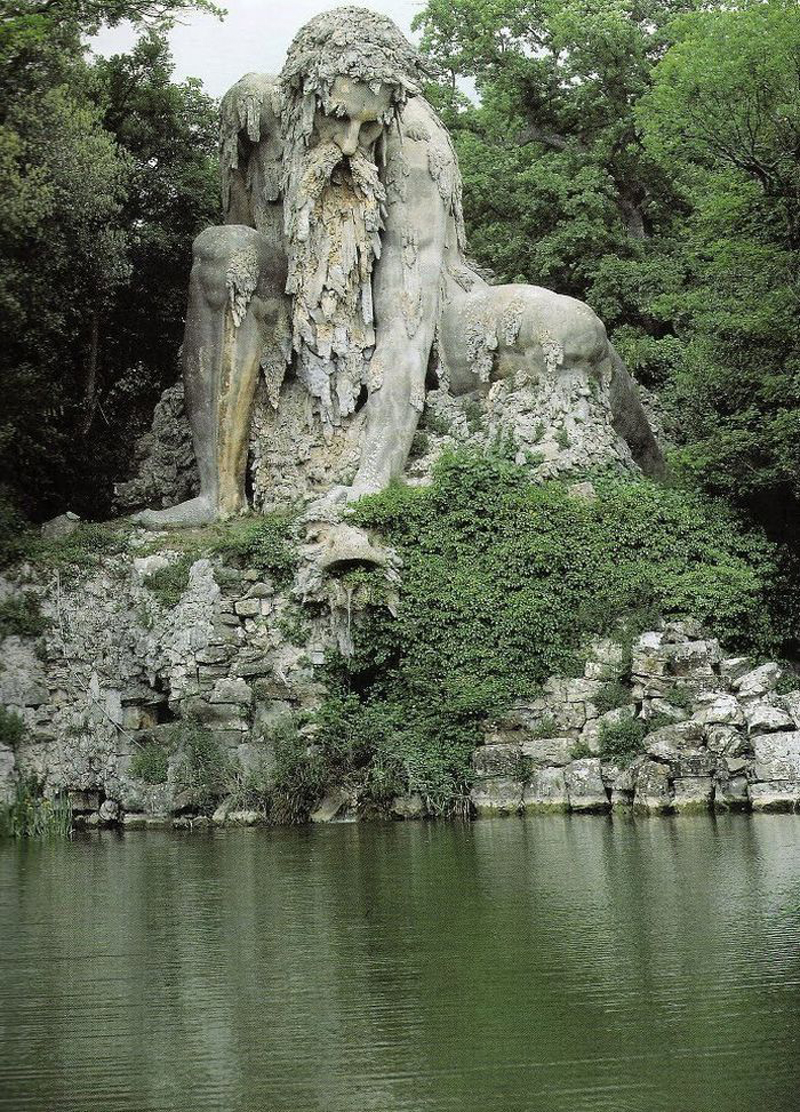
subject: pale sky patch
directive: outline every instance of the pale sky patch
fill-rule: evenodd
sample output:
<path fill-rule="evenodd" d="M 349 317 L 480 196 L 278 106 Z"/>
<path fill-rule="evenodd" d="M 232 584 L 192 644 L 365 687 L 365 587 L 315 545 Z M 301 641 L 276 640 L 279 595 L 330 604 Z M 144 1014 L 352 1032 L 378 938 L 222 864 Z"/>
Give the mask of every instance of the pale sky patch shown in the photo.
<path fill-rule="evenodd" d="M 290 0 L 219 0 L 229 13 L 223 23 L 207 15 L 191 13 L 184 24 L 175 28 L 169 36 L 175 62 L 175 78 L 179 81 L 189 76 L 200 78 L 208 94 L 219 97 L 244 74 L 252 71 L 277 74 L 282 66 L 289 43 L 302 25 L 319 12 L 343 5 L 340 0 Z M 364 6 L 389 16 L 412 41 L 418 42 L 420 36 L 411 34 L 411 20 L 425 5 L 424 0 L 372 0 Z M 125 52 L 131 48 L 136 37 L 130 26 L 122 25 L 113 29 L 105 29 L 91 41 L 92 50 L 105 56 Z"/>

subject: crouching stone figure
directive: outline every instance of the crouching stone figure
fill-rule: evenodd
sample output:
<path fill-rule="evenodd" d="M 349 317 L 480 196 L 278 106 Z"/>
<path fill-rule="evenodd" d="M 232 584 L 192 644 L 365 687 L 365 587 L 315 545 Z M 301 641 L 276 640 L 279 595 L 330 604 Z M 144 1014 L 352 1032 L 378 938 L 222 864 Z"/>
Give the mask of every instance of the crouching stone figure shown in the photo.
<path fill-rule="evenodd" d="M 245 475 L 253 395 L 262 372 L 269 402 L 278 409 L 284 376 L 294 374 L 307 392 L 310 415 L 329 436 L 363 404 L 366 416 L 357 472 L 347 498 L 379 490 L 403 471 L 425 397 L 427 374 L 435 366 L 440 382 L 455 395 L 489 387 L 496 379 L 581 369 L 609 380 L 613 425 L 643 470 L 657 473 L 662 461 L 634 384 L 607 339 L 604 326 L 587 305 L 536 286 L 490 286 L 466 263 L 459 166 L 447 130 L 420 93 L 425 61 L 388 18 L 360 8 L 345 6 L 313 18 L 295 37 L 279 78 L 249 73 L 226 94 L 221 107 L 221 166 L 225 225 L 205 230 L 195 241 L 183 353 L 185 401 L 201 478 L 200 496 L 170 509 L 144 512 L 138 519 L 151 526 L 197 524 L 231 517 L 246 510 Z"/>

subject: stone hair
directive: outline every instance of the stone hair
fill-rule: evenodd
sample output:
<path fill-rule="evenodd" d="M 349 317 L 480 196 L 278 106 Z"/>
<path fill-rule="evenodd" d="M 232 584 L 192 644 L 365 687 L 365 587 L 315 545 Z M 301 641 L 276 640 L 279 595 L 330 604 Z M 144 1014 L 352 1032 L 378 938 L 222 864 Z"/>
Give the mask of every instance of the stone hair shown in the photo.
<path fill-rule="evenodd" d="M 367 85 L 376 93 L 382 84 L 392 87 L 392 107 L 384 123 L 389 124 L 409 97 L 419 93 L 422 81 L 431 73 L 430 66 L 388 17 L 361 7 L 347 6 L 322 13 L 311 20 L 298 32 L 291 44 L 280 77 L 281 90 L 290 121 L 290 130 L 304 137 L 312 133 L 314 113 L 318 106 L 329 112 L 331 88 L 337 76 L 346 76 Z"/>

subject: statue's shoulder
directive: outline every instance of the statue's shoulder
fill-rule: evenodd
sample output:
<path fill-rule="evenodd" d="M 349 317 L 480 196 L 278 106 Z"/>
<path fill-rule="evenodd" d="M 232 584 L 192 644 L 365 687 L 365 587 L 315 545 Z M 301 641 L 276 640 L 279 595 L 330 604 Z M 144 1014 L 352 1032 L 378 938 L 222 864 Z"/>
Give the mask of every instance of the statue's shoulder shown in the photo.
<path fill-rule="evenodd" d="M 448 130 L 431 105 L 420 94 L 410 98 L 404 107 L 399 122 L 400 136 L 394 134 L 388 148 L 387 187 L 391 199 L 393 192 L 397 192 L 404 201 L 407 196 L 408 163 L 415 162 L 419 173 L 426 175 L 431 179 L 454 220 L 458 243 L 463 246 L 464 238 L 462 203 L 462 185 L 457 156 Z"/>
<path fill-rule="evenodd" d="M 223 142 L 226 135 L 244 132 L 251 142 L 256 142 L 277 128 L 280 114 L 280 93 L 278 76 L 270 74 L 250 73 L 240 78 L 223 96 L 220 103 L 220 129 Z"/>
<path fill-rule="evenodd" d="M 252 218 L 259 227 L 264 223 L 263 205 L 277 201 L 280 195 L 282 143 L 280 128 L 281 95 L 278 76 L 269 74 L 249 73 L 236 82 L 224 95 L 220 104 L 220 167 L 223 207 L 227 214 L 231 201 L 231 191 L 236 189 L 233 179 L 244 174 L 244 191 L 248 195 Z"/>
<path fill-rule="evenodd" d="M 428 101 L 420 95 L 415 95 L 409 99 L 403 108 L 400 118 L 400 127 L 403 137 L 415 141 L 440 145 L 444 143 L 450 146 L 448 131 Z"/>

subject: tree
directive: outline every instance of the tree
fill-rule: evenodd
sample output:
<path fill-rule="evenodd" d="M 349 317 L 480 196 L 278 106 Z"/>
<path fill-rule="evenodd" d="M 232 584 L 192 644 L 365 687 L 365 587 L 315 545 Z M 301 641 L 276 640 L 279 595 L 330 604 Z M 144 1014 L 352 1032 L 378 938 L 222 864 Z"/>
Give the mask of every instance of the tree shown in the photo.
<path fill-rule="evenodd" d="M 150 408 L 169 361 L 174 362 L 192 237 L 214 212 L 212 105 L 195 81 L 173 86 L 168 50 L 157 32 L 192 6 L 216 11 L 207 1 L 169 0 L 159 4 L 135 0 L 43 0 L 39 3 L 6 4 L 0 30 L 0 184 L 5 212 L 0 238 L 0 323 L 6 340 L 0 358 L 4 405 L 0 428 L 0 469 L 25 511 L 41 517 L 69 506 L 89 515 L 108 511 L 114 474 L 124 470 L 136 404 Z M 128 17 L 145 29 L 145 36 L 130 58 L 93 63 L 86 59 L 83 38 L 103 21 L 113 23 Z"/>
<path fill-rule="evenodd" d="M 693 0 L 535 0 L 431 0 L 417 21 L 423 29 L 423 44 L 445 75 L 437 100 L 449 111 L 465 176 L 466 211 L 474 248 L 484 263 L 496 266 L 503 277 L 548 282 L 563 291 L 585 297 L 600 261 L 608 254 L 638 257 L 671 196 L 668 177 L 641 144 L 634 111 L 635 103 L 649 88 L 653 67 L 666 48 L 665 26 L 675 13 L 689 9 Z M 456 76 L 473 76 L 482 99 L 480 108 L 459 111 Z"/>
<path fill-rule="evenodd" d="M 774 531 L 795 537 L 800 484 L 800 154 L 800 9 L 784 0 L 771 0 L 733 10 L 695 12 L 674 24 L 675 42 L 657 67 L 653 87 L 639 105 L 638 116 L 649 152 L 664 166 L 672 166 L 687 215 L 677 233 L 690 275 L 680 298 L 686 350 L 667 395 L 681 426 L 680 464 L 697 482 L 746 506 Z"/>

